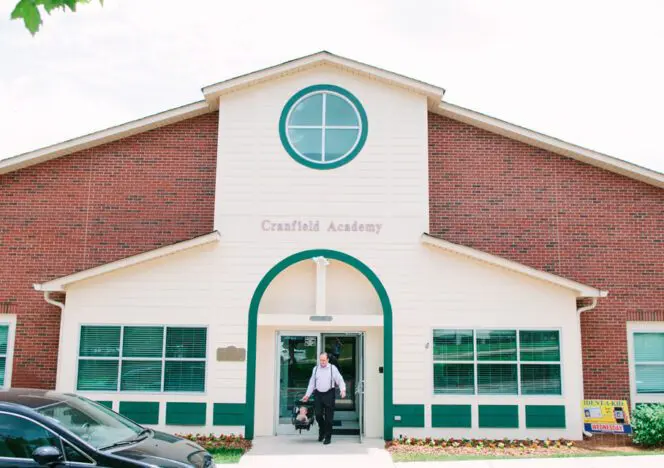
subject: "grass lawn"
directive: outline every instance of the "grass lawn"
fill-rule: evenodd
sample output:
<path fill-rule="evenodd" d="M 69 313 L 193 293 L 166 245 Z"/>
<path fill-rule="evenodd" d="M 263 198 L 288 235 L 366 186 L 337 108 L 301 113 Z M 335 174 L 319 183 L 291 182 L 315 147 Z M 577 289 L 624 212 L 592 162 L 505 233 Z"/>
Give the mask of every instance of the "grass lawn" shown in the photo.
<path fill-rule="evenodd" d="M 215 464 L 227 464 L 238 463 L 244 451 L 240 449 L 228 449 L 221 448 L 217 449 L 213 449 L 208 451 L 213 455 Z"/>
<path fill-rule="evenodd" d="M 563 453 L 539 455 L 533 454 L 508 456 L 480 454 L 476 455 L 468 454 L 423 453 L 413 452 L 392 452 L 391 454 L 394 462 L 444 461 L 482 460 L 489 459 L 535 458 L 555 458 L 588 457 L 621 456 L 663 455 L 664 455 L 664 450 L 649 450 L 629 451 L 613 450 L 608 449 L 579 453 Z"/>

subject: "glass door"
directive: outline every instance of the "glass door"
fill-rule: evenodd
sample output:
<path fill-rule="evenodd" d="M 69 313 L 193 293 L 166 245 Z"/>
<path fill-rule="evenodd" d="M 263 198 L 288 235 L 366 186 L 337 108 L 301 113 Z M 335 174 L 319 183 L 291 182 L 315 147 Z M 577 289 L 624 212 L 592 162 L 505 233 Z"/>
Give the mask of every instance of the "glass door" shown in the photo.
<path fill-rule="evenodd" d="M 320 336 L 314 333 L 279 333 L 277 341 L 277 352 L 279 365 L 278 376 L 278 395 L 277 434 L 292 434 L 296 431 L 291 423 L 293 407 L 305 394 L 314 367 L 316 366 L 319 352 Z"/>
<path fill-rule="evenodd" d="M 360 443 L 362 441 L 364 430 L 364 387 L 365 383 L 364 368 L 364 357 L 365 353 L 364 344 L 364 333 L 359 333 L 357 339 L 357 353 L 358 357 L 356 367 L 357 382 L 355 392 L 355 403 L 358 415 L 359 435 Z"/>

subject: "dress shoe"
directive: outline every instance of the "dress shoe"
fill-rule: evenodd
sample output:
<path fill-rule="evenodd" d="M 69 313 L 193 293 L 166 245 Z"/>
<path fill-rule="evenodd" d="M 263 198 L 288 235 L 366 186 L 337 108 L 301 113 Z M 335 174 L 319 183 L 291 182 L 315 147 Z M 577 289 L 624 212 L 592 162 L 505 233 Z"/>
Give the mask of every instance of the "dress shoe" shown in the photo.
<path fill-rule="evenodd" d="M 324 442 L 322 443 L 325 445 L 327 445 L 331 443 L 331 439 L 329 438 L 325 438 Z"/>
<path fill-rule="evenodd" d="M 323 441 L 324 437 L 324 435 L 320 434 L 319 433 L 318 440 L 319 442 Z"/>

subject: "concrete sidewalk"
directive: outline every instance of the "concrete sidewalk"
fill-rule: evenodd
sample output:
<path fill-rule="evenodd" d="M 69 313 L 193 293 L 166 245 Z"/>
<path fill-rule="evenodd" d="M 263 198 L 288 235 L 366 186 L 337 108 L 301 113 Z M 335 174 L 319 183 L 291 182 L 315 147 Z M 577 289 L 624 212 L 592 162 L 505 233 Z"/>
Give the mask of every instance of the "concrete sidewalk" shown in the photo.
<path fill-rule="evenodd" d="M 393 464 L 397 468 L 522 468 L 638 468 L 664 468 L 664 455 L 655 455 L 651 456 L 627 456 L 605 457 L 549 458 L 542 458 L 528 459 L 522 458 L 468 461 L 428 462 L 406 462 Z"/>
<path fill-rule="evenodd" d="M 296 468 L 300 467 L 315 468 L 394 468 L 390 454 L 384 449 L 384 441 L 380 439 L 366 439 L 360 444 L 357 436 L 334 436 L 330 445 L 324 445 L 316 440 L 316 437 L 309 434 L 292 436 L 266 437 L 258 437 L 253 440 L 253 447 L 240 461 L 239 465 L 243 467 L 284 468 Z"/>

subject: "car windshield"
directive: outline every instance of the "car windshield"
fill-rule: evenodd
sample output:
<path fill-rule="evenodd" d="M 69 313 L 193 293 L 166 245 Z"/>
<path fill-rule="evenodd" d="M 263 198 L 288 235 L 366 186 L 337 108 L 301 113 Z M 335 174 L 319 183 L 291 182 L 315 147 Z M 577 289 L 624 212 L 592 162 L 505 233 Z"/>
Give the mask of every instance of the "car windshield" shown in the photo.
<path fill-rule="evenodd" d="M 100 449 L 116 443 L 134 439 L 143 431 L 142 427 L 98 404 L 84 398 L 72 396 L 70 399 L 36 409 L 41 414 L 52 419 L 69 430 L 94 447 Z"/>

